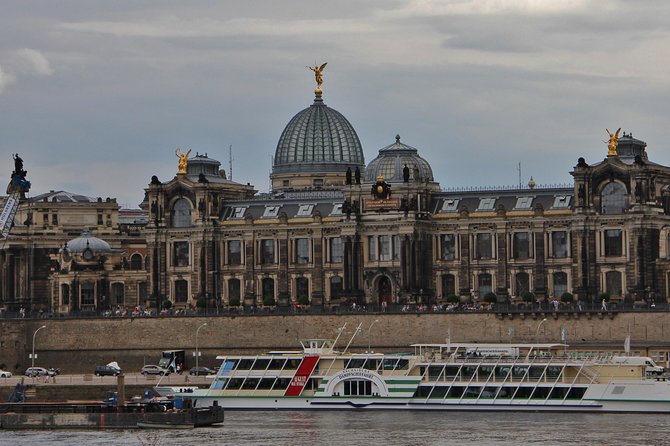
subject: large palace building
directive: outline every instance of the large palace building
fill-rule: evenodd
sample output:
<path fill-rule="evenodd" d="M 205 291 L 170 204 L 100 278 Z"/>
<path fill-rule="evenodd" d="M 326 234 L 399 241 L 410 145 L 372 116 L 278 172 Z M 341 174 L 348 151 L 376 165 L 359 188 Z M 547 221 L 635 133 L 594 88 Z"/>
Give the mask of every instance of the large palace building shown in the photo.
<path fill-rule="evenodd" d="M 277 144 L 271 176 L 272 192 L 259 194 L 252 186 L 228 180 L 218 161 L 201 154 L 182 154 L 178 174 L 167 182 L 151 177 L 140 211 L 121 210 L 114 199 L 96 199 L 57 190 L 22 199 L 9 236 L 0 245 L 0 299 L 5 310 L 14 311 L 21 307 L 55 313 L 104 312 L 120 307 L 188 307 L 204 302 L 209 306 L 309 305 L 319 307 L 345 304 L 380 305 L 479 300 L 558 299 L 592 302 L 607 297 L 615 301 L 665 301 L 670 291 L 670 168 L 648 160 L 645 143 L 629 134 L 611 136 L 607 157 L 589 164 L 581 157 L 572 171 L 573 187 L 538 187 L 531 181 L 527 187 L 443 191 L 435 180 L 429 162 L 420 156 L 419 151 L 396 136 L 366 165 L 361 142 L 349 120 L 325 104 L 318 86 L 313 103 L 290 119 Z"/>

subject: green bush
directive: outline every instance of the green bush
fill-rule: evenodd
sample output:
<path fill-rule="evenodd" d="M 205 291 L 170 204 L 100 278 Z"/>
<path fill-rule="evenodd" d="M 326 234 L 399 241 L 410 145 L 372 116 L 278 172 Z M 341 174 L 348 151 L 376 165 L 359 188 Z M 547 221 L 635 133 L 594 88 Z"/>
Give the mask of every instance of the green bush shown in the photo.
<path fill-rule="evenodd" d="M 229 306 L 238 306 L 240 305 L 240 301 L 239 297 L 230 297 L 229 302 Z"/>
<path fill-rule="evenodd" d="M 206 300 L 205 296 L 201 296 L 197 299 L 196 303 L 196 307 L 200 309 L 206 308 L 207 304 L 207 300 Z"/>
<path fill-rule="evenodd" d="M 265 296 L 263 299 L 263 304 L 266 306 L 273 306 L 276 304 L 273 296 L 269 295 L 270 296 Z"/>
<path fill-rule="evenodd" d="M 572 303 L 574 299 L 572 294 L 568 292 L 564 292 L 561 297 L 561 301 L 564 303 Z"/>
<path fill-rule="evenodd" d="M 488 292 L 484 297 L 484 301 L 488 303 L 497 303 L 497 295 L 493 292 Z"/>
<path fill-rule="evenodd" d="M 459 297 L 453 294 L 451 294 L 446 297 L 446 301 L 449 303 L 456 304 L 454 303 L 459 303 L 460 300 Z"/>
<path fill-rule="evenodd" d="M 526 291 L 522 293 L 521 297 L 524 302 L 530 303 L 535 302 L 535 294 L 529 291 Z"/>
<path fill-rule="evenodd" d="M 169 300 L 165 300 L 162 305 L 164 309 L 168 309 L 172 308 L 172 302 Z"/>
<path fill-rule="evenodd" d="M 298 300 L 299 304 L 305 306 L 305 305 L 309 305 L 309 298 L 307 294 L 302 295 L 298 296 Z"/>
<path fill-rule="evenodd" d="M 606 292 L 603 292 L 599 294 L 598 297 L 599 300 L 604 300 L 607 302 L 609 302 L 610 298 L 610 294 Z"/>

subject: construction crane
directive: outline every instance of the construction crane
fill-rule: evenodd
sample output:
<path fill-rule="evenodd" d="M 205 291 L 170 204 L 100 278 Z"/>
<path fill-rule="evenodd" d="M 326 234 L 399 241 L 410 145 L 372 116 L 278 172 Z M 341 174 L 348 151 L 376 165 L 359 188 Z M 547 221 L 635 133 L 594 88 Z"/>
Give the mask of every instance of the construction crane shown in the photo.
<path fill-rule="evenodd" d="M 25 199 L 26 195 L 30 188 L 31 184 L 26 178 L 27 173 L 23 168 L 23 161 L 17 153 L 13 157 L 15 165 L 14 173 L 12 173 L 11 180 L 7 188 L 7 197 L 0 215 L 0 237 L 2 241 L 0 245 L 0 250 L 3 249 L 14 221 L 15 216 L 21 200 Z"/>

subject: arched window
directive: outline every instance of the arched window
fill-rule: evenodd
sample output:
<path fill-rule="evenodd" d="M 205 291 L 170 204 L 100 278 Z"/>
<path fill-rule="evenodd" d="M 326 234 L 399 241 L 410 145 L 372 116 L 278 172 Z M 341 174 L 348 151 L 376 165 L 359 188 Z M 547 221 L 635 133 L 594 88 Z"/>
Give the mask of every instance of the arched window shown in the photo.
<path fill-rule="evenodd" d="M 626 208 L 626 191 L 624 186 L 619 183 L 614 182 L 610 182 L 602 189 L 601 196 L 601 214 L 621 214 L 625 212 Z"/>
<path fill-rule="evenodd" d="M 190 202 L 186 198 L 181 198 L 174 203 L 173 210 L 173 227 L 188 227 L 192 226 L 191 211 L 192 208 Z"/>
<path fill-rule="evenodd" d="M 180 303 L 184 303 L 188 301 L 188 282 L 185 280 L 175 280 L 175 302 Z"/>
<path fill-rule="evenodd" d="M 61 301 L 62 305 L 69 305 L 70 303 L 70 288 L 69 284 L 62 284 L 61 287 Z"/>
<path fill-rule="evenodd" d="M 609 293 L 610 297 L 621 297 L 622 293 L 622 284 L 621 273 L 618 271 L 608 271 L 605 275 L 605 289 L 607 293 Z"/>
<path fill-rule="evenodd" d="M 131 256 L 130 261 L 130 269 L 133 270 L 141 270 L 143 267 L 143 262 L 142 255 L 138 253 L 136 253 Z"/>
<path fill-rule="evenodd" d="M 529 274 L 524 272 L 520 272 L 515 275 L 516 295 L 518 296 L 522 296 L 522 294 L 530 290 L 529 281 Z"/>

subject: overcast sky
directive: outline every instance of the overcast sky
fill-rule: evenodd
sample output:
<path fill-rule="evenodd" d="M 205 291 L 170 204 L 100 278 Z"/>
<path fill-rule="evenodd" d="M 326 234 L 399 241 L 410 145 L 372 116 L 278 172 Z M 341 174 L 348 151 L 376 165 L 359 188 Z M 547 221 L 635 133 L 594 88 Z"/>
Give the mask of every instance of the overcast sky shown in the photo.
<path fill-rule="evenodd" d="M 271 159 L 282 130 L 293 115 L 313 102 L 314 76 L 305 66 L 328 61 L 323 86 L 325 103 L 347 117 L 357 131 L 368 163 L 398 134 L 432 165 L 435 178 L 444 188 L 519 184 L 519 162 L 524 185 L 532 174 L 538 184 L 570 184 L 570 172 L 581 155 L 591 164 L 606 157 L 606 129 L 622 129 L 647 142 L 649 159 L 670 166 L 670 151 L 665 142 L 670 116 L 670 1 L 527 0 L 267 1 L 37 1 L 1 1 L 0 32 L 0 167 L 9 182 L 13 152 L 22 155 L 34 195 L 58 189 L 96 197 L 116 197 L 124 207 L 137 207 L 153 174 L 165 182 L 177 174 L 176 148 L 207 154 L 228 171 L 229 145 L 233 147 L 233 180 L 268 190 Z"/>

